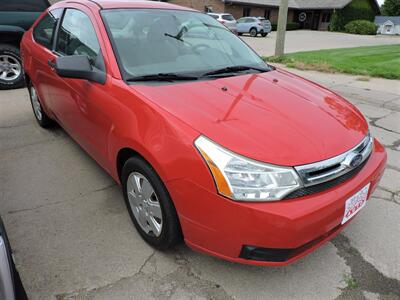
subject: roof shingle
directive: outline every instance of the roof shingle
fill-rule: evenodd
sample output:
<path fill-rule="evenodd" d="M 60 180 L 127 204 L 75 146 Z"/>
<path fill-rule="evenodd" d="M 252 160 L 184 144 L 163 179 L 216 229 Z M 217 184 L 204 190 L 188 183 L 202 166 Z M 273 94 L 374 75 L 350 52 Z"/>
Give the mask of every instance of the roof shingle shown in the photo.
<path fill-rule="evenodd" d="M 375 24 L 380 25 L 384 24 L 386 21 L 390 21 L 393 22 L 394 25 L 400 25 L 400 16 L 376 16 L 375 19 Z"/>

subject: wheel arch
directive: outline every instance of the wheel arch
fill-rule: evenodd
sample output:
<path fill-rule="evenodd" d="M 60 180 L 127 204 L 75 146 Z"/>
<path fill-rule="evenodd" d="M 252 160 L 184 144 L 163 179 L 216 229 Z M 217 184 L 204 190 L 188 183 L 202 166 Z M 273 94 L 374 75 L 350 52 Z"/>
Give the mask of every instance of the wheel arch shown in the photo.
<path fill-rule="evenodd" d="M 111 173 L 114 178 L 118 182 L 122 184 L 121 179 L 122 170 L 124 165 L 127 160 L 133 157 L 138 157 L 144 160 L 157 174 L 162 181 L 166 184 L 170 180 L 168 172 L 166 171 L 167 167 L 163 166 L 164 158 L 169 155 L 165 152 L 161 153 L 153 154 L 154 149 L 150 148 L 144 141 L 136 141 L 131 139 L 123 138 L 118 145 L 111 145 L 110 151 L 112 164 L 111 169 Z"/>
<path fill-rule="evenodd" d="M 12 45 L 19 48 L 19 45 L 22 39 L 23 35 L 26 31 L 22 28 L 17 26 L 1 25 L 0 26 L 0 44 L 7 44 Z"/>
<path fill-rule="evenodd" d="M 149 163 L 139 152 L 129 147 L 126 147 L 119 150 L 116 157 L 116 166 L 118 178 L 121 182 L 121 179 L 122 169 L 127 160 L 133 157 L 139 157 L 143 159 L 148 163 Z"/>
<path fill-rule="evenodd" d="M 31 79 L 29 75 L 30 74 L 28 74 L 24 72 L 24 79 L 27 87 L 29 87 L 30 82 L 31 84 Z"/>
<path fill-rule="evenodd" d="M 180 236 L 183 237 L 183 232 L 182 230 L 180 218 L 176 208 L 176 204 L 166 184 L 163 180 L 158 172 L 154 167 L 150 161 L 148 160 L 142 155 L 137 151 L 129 147 L 125 147 L 125 148 L 120 149 L 117 155 L 116 162 L 117 168 L 118 178 L 122 186 L 121 176 L 122 174 L 122 170 L 126 162 L 131 158 L 135 157 L 140 158 L 148 164 L 154 171 L 159 178 L 161 182 L 169 196 L 171 200 L 174 211 L 178 220 L 179 232 Z"/>

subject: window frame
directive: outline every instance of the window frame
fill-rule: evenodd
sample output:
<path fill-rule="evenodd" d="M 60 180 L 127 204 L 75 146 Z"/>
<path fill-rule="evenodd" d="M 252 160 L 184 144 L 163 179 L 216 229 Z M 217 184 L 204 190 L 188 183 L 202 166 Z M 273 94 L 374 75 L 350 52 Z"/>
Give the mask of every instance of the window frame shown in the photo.
<path fill-rule="evenodd" d="M 58 36 L 58 31 L 59 25 L 64 13 L 64 8 L 55 8 L 51 10 L 47 10 L 45 14 L 43 16 L 36 24 L 32 30 L 32 39 L 33 39 L 35 43 L 48 50 L 53 52 L 55 42 Z M 54 29 L 52 35 L 51 40 L 51 44 L 50 48 L 49 48 L 40 42 L 35 38 L 35 31 L 41 22 L 51 13 L 58 10 L 61 11 L 59 18 L 58 18 Z"/>
<path fill-rule="evenodd" d="M 62 23 L 63 23 L 66 13 L 69 10 L 76 10 L 82 13 L 87 16 L 94 30 L 97 40 L 99 47 L 98 59 L 101 58 L 100 64 L 101 64 L 100 68 L 94 65 L 92 65 L 92 67 L 97 69 L 106 73 L 106 64 L 105 59 L 103 53 L 101 39 L 96 31 L 96 27 L 92 19 L 86 12 L 81 9 L 74 7 L 63 7 L 63 10 L 62 15 L 59 19 L 56 29 L 56 32 L 52 47 L 52 51 L 54 55 L 55 55 L 59 57 L 69 56 L 57 51 L 57 44 L 59 39 L 59 35 Z"/>

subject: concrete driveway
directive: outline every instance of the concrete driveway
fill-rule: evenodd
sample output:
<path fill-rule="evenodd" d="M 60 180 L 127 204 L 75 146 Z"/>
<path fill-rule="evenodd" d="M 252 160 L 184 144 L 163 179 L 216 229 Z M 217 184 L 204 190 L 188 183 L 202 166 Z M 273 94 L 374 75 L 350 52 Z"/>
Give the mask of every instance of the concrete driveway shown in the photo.
<path fill-rule="evenodd" d="M 389 153 L 389 165 L 379 188 L 363 210 L 341 235 L 301 261 L 285 268 L 267 268 L 246 266 L 227 262 L 194 252 L 182 245 L 167 253 L 155 251 L 143 242 L 133 227 L 126 211 L 120 190 L 107 174 L 60 128 L 48 132 L 38 127 L 34 119 L 25 89 L 0 92 L 0 210 L 9 234 L 14 251 L 17 266 L 30 299 L 268 299 L 379 299 L 400 299 L 400 236 L 399 232 L 400 204 L 400 82 L 376 79 L 365 82 L 351 76 L 322 74 L 313 72 L 298 72 L 304 76 L 328 86 L 347 97 L 363 111 L 370 121 L 372 133 L 384 143 Z"/>
<path fill-rule="evenodd" d="M 287 31 L 286 36 L 285 52 L 289 53 L 301 51 L 306 51 L 339 48 L 346 48 L 366 46 L 400 44 L 400 36 L 384 36 L 380 35 L 374 36 L 357 35 L 335 32 L 313 31 L 305 30 L 297 30 L 295 31 Z M 242 36 L 243 40 L 261 55 L 266 56 L 274 56 L 276 36 L 276 32 L 271 32 L 268 36 L 264 38 L 260 36 L 253 38 L 249 37 L 248 35 Z"/>

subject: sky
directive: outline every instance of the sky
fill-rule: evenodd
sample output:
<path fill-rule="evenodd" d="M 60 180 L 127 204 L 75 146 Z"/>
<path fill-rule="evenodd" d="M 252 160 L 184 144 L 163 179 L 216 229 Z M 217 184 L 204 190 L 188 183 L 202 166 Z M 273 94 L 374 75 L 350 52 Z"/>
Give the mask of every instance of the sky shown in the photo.
<path fill-rule="evenodd" d="M 378 2 L 381 6 L 384 2 L 384 0 L 378 0 Z"/>

